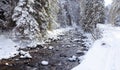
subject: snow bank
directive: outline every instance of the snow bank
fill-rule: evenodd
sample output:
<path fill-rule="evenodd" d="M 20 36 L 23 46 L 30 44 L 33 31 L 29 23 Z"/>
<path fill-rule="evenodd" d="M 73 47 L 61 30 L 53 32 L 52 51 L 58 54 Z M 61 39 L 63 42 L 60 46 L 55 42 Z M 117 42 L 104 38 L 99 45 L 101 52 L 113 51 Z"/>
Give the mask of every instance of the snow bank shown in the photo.
<path fill-rule="evenodd" d="M 120 70 L 120 65 L 119 67 L 120 63 L 120 27 L 114 27 L 111 25 L 105 25 L 99 24 L 98 27 L 103 34 L 102 33 L 103 38 L 100 39 L 95 41 L 92 47 L 85 56 L 85 58 L 81 64 L 73 68 L 72 70 Z"/>
<path fill-rule="evenodd" d="M 70 27 L 66 27 L 68 28 L 64 28 L 56 29 L 51 31 L 47 31 L 48 35 L 47 33 L 47 38 L 52 38 L 57 39 L 57 36 L 62 34 L 62 35 L 66 32 L 74 28 Z"/>
<path fill-rule="evenodd" d="M 17 52 L 18 49 L 15 43 L 11 40 L 6 38 L 5 36 L 1 35 L 0 38 L 0 59 L 4 59 L 2 58 L 6 59 L 12 57 L 13 57 L 18 54 L 18 50 Z"/>
<path fill-rule="evenodd" d="M 32 58 L 32 57 L 29 53 L 29 52 L 21 50 L 18 51 L 19 48 L 21 48 L 18 44 L 14 42 L 10 39 L 9 38 L 8 36 L 4 35 L 0 35 L 0 60 L 3 59 L 7 59 L 13 57 L 17 55 L 21 55 L 20 58 Z"/>

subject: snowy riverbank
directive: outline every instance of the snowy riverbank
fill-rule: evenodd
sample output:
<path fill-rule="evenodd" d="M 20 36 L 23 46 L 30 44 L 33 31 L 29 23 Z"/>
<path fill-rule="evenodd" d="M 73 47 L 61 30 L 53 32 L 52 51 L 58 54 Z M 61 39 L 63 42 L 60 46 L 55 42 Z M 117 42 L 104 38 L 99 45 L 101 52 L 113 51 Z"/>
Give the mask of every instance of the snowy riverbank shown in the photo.
<path fill-rule="evenodd" d="M 105 25 L 99 24 L 98 27 L 102 33 L 102 36 L 104 36 L 100 39 L 95 41 L 92 47 L 85 56 L 85 58 L 81 64 L 73 68 L 72 70 L 120 70 L 120 65 L 119 67 L 120 63 L 119 64 L 120 60 L 120 27 L 114 27 L 111 25 L 107 25 L 109 24 Z"/>
<path fill-rule="evenodd" d="M 21 51 L 17 51 L 21 48 L 27 48 L 25 45 L 21 45 L 21 43 L 12 41 L 8 36 L 6 33 L 6 35 L 2 34 L 1 36 L 0 34 L 0 59 L 7 59 L 15 56 L 19 54 L 20 52 Z M 69 27 L 68 28 L 64 28 L 58 29 L 52 31 L 48 31 L 48 34 L 47 38 L 57 39 L 58 37 L 56 36 L 63 34 L 68 31 L 74 29 Z M 31 43 L 30 45 L 28 44 L 27 46 L 31 47 L 35 47 L 38 45 L 36 44 L 41 44 L 41 40 L 40 42 L 36 42 L 35 40 L 35 43 Z M 24 43 L 23 41 L 22 43 Z M 29 52 L 28 53 L 29 55 Z"/>

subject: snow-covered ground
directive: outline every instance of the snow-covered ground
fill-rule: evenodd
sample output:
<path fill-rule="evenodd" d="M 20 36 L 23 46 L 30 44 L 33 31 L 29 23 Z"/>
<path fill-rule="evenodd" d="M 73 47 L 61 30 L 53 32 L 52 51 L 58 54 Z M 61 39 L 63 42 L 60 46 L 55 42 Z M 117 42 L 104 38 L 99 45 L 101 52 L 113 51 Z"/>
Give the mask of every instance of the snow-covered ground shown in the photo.
<path fill-rule="evenodd" d="M 68 27 L 66 28 L 61 28 L 50 31 L 47 31 L 48 35 L 47 33 L 47 38 L 52 38 L 57 39 L 58 34 L 59 35 L 62 35 L 66 32 L 75 28 L 71 27 Z"/>
<path fill-rule="evenodd" d="M 102 36 L 104 36 L 100 39 L 95 41 L 92 47 L 85 56 L 84 58 L 85 58 L 81 63 L 81 64 L 73 68 L 72 70 L 120 70 L 120 27 L 114 27 L 111 25 L 107 25 L 109 24 L 105 25 L 99 24 L 98 27 L 101 32 L 102 32 Z"/>
<path fill-rule="evenodd" d="M 10 38 L 5 35 L 0 35 L 0 60 L 3 59 L 7 59 L 15 56 L 19 54 L 21 55 L 20 58 L 32 58 L 32 56 L 28 53 L 30 52 L 26 52 L 21 50 L 22 51 L 18 51 L 18 49 L 21 47 L 19 46 L 18 45 L 18 44 L 14 42 L 10 39 L 8 39 Z"/>
<path fill-rule="evenodd" d="M 13 57 L 18 54 L 18 50 L 17 52 L 18 48 L 14 42 L 6 37 L 2 35 L 0 35 L 0 59 L 1 59 L 5 58 L 4 59 L 8 58 Z"/>

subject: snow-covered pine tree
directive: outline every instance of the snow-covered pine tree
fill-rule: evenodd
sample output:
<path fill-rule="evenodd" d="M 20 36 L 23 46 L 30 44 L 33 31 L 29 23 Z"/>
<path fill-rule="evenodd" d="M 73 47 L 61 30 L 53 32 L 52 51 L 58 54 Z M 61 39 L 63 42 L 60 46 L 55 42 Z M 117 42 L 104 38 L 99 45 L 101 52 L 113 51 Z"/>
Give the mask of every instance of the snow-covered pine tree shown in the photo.
<path fill-rule="evenodd" d="M 120 0 L 113 0 L 113 2 L 110 9 L 109 16 L 109 21 L 108 19 L 109 23 L 110 23 L 114 25 L 119 25 L 120 27 Z"/>

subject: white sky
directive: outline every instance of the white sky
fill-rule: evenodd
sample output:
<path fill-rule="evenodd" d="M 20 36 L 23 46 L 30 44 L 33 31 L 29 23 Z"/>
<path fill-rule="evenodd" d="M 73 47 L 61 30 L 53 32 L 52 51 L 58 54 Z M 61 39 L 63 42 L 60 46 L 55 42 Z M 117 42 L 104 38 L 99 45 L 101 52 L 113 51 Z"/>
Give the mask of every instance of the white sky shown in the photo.
<path fill-rule="evenodd" d="M 106 6 L 112 3 L 112 0 L 104 0 L 105 2 L 105 6 Z"/>

